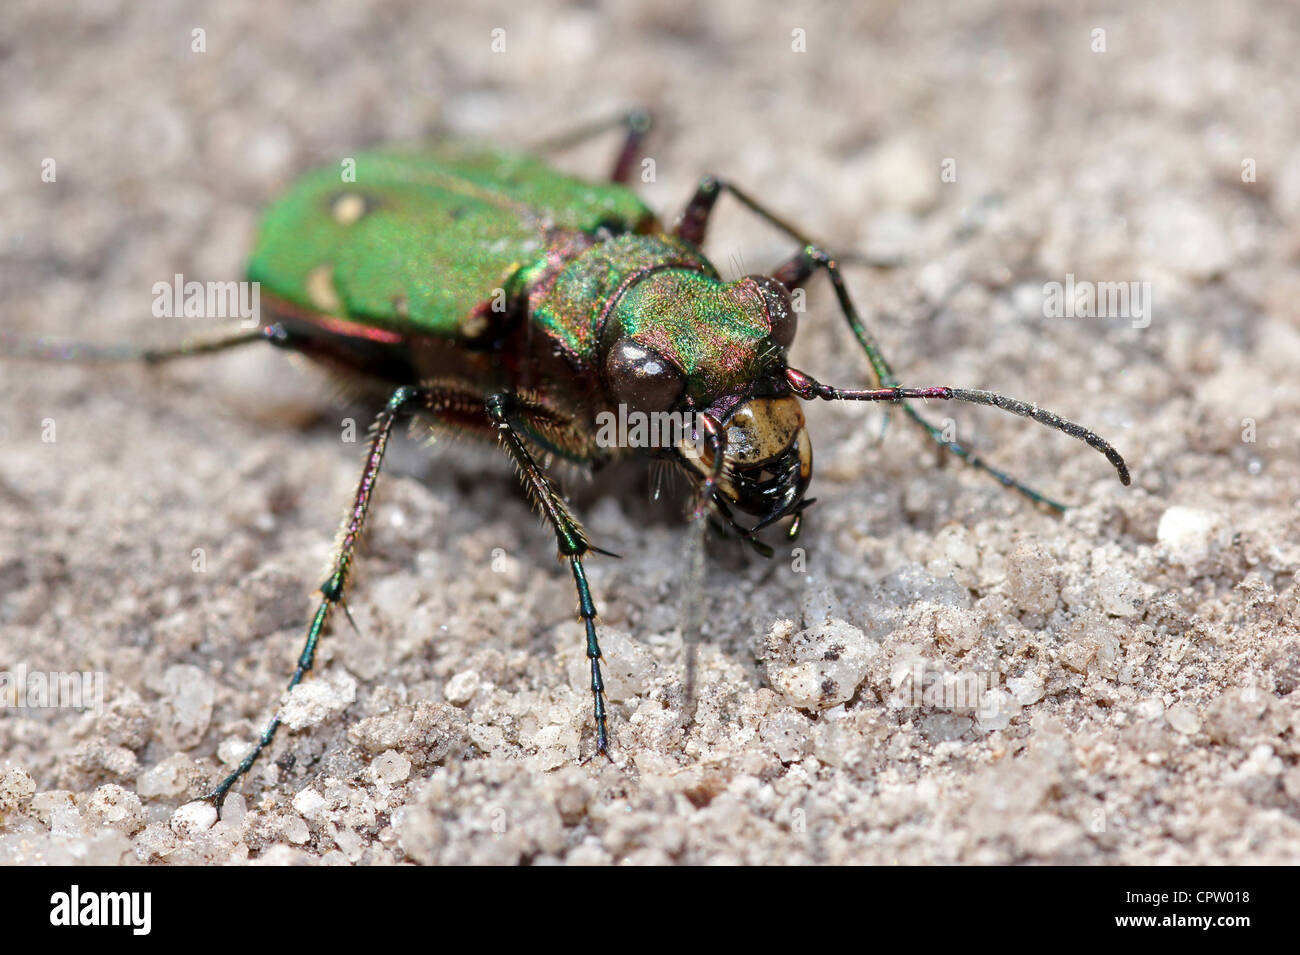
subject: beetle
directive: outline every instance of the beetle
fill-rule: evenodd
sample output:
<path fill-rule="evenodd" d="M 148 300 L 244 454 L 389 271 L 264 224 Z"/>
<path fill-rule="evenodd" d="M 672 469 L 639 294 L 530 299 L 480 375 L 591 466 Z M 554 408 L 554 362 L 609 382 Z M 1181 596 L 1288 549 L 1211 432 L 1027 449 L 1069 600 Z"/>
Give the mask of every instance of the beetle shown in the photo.
<path fill-rule="evenodd" d="M 416 150 L 383 150 L 356 156 L 347 178 L 334 166 L 307 173 L 267 209 L 251 256 L 247 278 L 260 284 L 265 322 L 252 330 L 184 342 L 175 348 L 138 350 L 44 345 L 28 357 L 141 359 L 152 364 L 261 342 L 304 355 L 380 396 L 361 475 L 288 688 L 292 690 L 308 673 L 334 612 L 343 609 L 359 541 L 394 425 L 408 417 L 498 442 L 516 466 L 525 491 L 555 534 L 558 557 L 569 564 L 585 634 L 596 736 L 595 754 L 610 755 L 595 606 L 583 558 L 604 551 L 591 543 L 548 470 L 553 456 L 591 467 L 632 452 L 667 458 L 690 477 L 695 491 L 690 516 L 699 535 L 708 522 L 772 554 L 755 534 L 788 517 L 791 539 L 798 533 L 813 471 L 812 447 L 800 403 L 811 399 L 897 404 L 941 446 L 1040 504 L 1064 509 L 945 436 L 906 402 L 910 399 L 955 400 L 1000 408 L 1079 438 L 1106 456 L 1126 486 L 1131 479 L 1122 456 L 1097 434 L 1035 405 L 990 392 L 944 387 L 903 387 L 853 305 L 837 258 L 736 185 L 715 176 L 704 177 L 673 226 L 667 229 L 627 185 L 651 121 L 648 111 L 635 110 L 617 118 L 625 137 L 608 182 L 591 182 L 564 175 L 530 153 L 452 143 Z M 867 358 L 871 389 L 832 388 L 786 363 L 799 318 L 790 295 L 820 271 L 829 278 L 841 313 Z M 724 193 L 787 236 L 798 249 L 772 272 L 725 281 L 701 251 L 712 210 Z M 686 416 L 667 445 L 637 450 L 598 440 L 600 418 L 615 413 Z M 217 807 L 277 734 L 279 715 L 273 716 L 247 757 L 206 796 Z M 564 145 L 612 126 L 605 122 L 556 141 Z"/>

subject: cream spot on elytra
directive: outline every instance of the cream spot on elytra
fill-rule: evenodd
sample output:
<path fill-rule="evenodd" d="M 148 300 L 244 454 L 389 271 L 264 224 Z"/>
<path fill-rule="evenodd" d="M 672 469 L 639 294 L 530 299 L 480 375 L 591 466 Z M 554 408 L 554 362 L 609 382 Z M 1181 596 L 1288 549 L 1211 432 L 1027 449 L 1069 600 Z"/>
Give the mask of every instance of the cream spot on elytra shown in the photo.
<path fill-rule="evenodd" d="M 365 197 L 357 193 L 341 193 L 334 198 L 331 205 L 331 210 L 334 220 L 342 225 L 351 225 L 360 220 L 368 211 L 368 206 Z"/>
<path fill-rule="evenodd" d="M 331 314 L 339 314 L 341 310 L 341 301 L 334 284 L 333 265 L 325 264 L 312 269 L 305 278 L 305 289 L 311 303 L 320 311 Z"/>

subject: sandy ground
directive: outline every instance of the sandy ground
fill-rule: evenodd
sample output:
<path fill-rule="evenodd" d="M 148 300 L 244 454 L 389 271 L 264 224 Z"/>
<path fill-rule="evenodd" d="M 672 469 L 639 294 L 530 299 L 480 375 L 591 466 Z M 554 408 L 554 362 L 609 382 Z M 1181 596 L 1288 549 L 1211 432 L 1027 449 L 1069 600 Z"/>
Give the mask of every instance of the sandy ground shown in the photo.
<path fill-rule="evenodd" d="M 1002 389 L 1088 423 L 1128 456 L 1135 485 L 1123 489 L 1100 457 L 1069 439 L 986 409 L 930 409 L 991 458 L 1078 507 L 1058 519 L 937 454 L 914 429 L 860 407 L 810 407 L 817 470 L 801 555 L 782 543 L 773 562 L 712 547 L 696 720 L 683 703 L 681 524 L 676 503 L 651 504 L 642 468 L 568 486 L 596 542 L 625 558 L 590 561 L 610 676 L 614 763 L 581 761 L 593 749 L 571 581 L 499 455 L 401 442 L 382 487 L 352 607 L 360 633 L 343 626 L 325 641 L 316 675 L 287 705 L 288 728 L 214 822 L 193 800 L 236 761 L 278 705 L 361 453 L 340 437 L 370 411 L 332 403 L 330 384 L 273 353 L 247 352 L 156 370 L 0 363 L 0 667 L 11 676 L 81 671 L 102 679 L 102 713 L 7 696 L 0 717 L 0 860 L 6 862 L 547 863 L 1240 863 L 1300 861 L 1300 389 L 1300 242 L 1300 76 L 1293 63 L 1300 14 L 1292 4 L 901 4 L 693 3 L 473 7 L 355 2 L 289 11 L 261 2 L 6 3 L 0 6 L 0 320 L 9 332 L 162 344 L 207 325 L 150 316 L 155 281 L 239 278 L 259 208 L 300 170 L 364 146 L 452 129 L 518 145 L 634 103 L 659 111 L 647 200 L 671 218 L 704 171 L 727 174 L 834 246 L 900 258 L 898 269 L 853 271 L 850 286 L 906 382 Z M 815 282 L 792 360 L 824 380 L 851 386 L 868 380 L 825 284 Z M 1151 294 L 1146 315 L 1046 316 L 1046 282 L 1134 281 Z M 728 276 L 776 264 L 789 244 L 725 203 L 709 249 Z M 564 156 L 573 171 L 606 169 L 612 141 Z"/>

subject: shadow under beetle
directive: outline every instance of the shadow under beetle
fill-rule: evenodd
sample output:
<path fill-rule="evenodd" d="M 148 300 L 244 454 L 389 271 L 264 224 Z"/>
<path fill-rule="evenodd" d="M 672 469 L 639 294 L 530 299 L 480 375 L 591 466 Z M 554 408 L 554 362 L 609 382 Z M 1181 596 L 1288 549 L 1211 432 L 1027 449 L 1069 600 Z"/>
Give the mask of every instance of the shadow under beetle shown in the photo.
<path fill-rule="evenodd" d="M 594 547 L 543 465 L 552 454 L 590 467 L 634 451 L 596 440 L 598 416 L 611 413 L 678 414 L 690 422 L 668 446 L 635 451 L 669 459 L 689 475 L 695 487 L 694 528 L 709 522 L 772 554 L 753 534 L 789 516 L 796 536 L 812 472 L 812 450 L 800 403 L 812 399 L 895 402 L 939 444 L 1037 503 L 1063 509 L 943 435 L 904 399 L 947 399 L 989 405 L 1036 421 L 1082 440 L 1105 455 L 1127 486 L 1130 476 L 1121 455 L 1093 432 L 1029 403 L 988 392 L 944 387 L 903 387 L 854 308 L 836 258 L 739 188 L 714 176 L 705 177 L 670 231 L 626 186 L 650 123 L 649 113 L 634 110 L 617 120 L 627 134 L 607 184 L 566 177 L 529 154 L 460 145 L 360 154 L 347 182 L 333 166 L 307 173 L 266 211 L 247 276 L 261 285 L 266 323 L 255 330 L 150 351 L 47 345 L 28 350 L 28 357 L 165 361 L 262 341 L 303 355 L 387 398 L 373 425 L 360 481 L 288 690 L 303 680 L 334 610 L 343 608 L 354 556 L 394 423 L 414 415 L 438 426 L 497 440 L 516 465 L 525 490 L 556 534 L 558 554 L 571 568 L 587 643 L 598 753 L 608 755 L 607 719 L 593 600 L 582 560 Z M 827 273 L 843 316 L 868 360 L 875 388 L 853 391 L 828 386 L 786 364 L 798 321 L 790 296 L 819 270 Z M 700 250 L 715 202 L 726 192 L 799 246 L 773 273 L 724 281 Z M 281 722 L 276 715 L 239 766 L 207 795 L 217 807 L 272 740 Z M 606 122 L 551 143 L 566 146 L 613 126 Z"/>

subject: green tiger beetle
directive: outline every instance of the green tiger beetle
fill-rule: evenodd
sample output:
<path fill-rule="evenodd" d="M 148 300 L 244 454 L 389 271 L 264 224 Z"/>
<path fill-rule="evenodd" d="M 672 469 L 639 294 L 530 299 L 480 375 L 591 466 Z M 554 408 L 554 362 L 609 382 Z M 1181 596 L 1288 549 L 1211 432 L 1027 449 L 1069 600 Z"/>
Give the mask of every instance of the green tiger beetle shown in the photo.
<path fill-rule="evenodd" d="M 267 321 L 257 328 L 159 350 L 44 344 L 27 349 L 24 357 L 160 362 L 262 342 L 312 358 L 387 400 L 373 421 L 364 467 L 288 689 L 292 690 L 312 667 L 318 645 L 335 610 L 343 608 L 356 550 L 392 431 L 399 419 L 413 418 L 499 442 L 516 466 L 525 491 L 555 533 L 559 557 L 571 570 L 585 632 L 598 755 L 610 755 L 595 606 L 584 568 L 586 554 L 606 552 L 590 543 L 545 466 L 553 456 L 592 467 L 633 451 L 596 441 L 598 417 L 619 408 L 649 414 L 686 413 L 691 423 L 670 446 L 635 452 L 673 461 L 691 478 L 693 531 L 710 524 L 772 552 L 753 535 L 784 518 L 791 518 L 789 537 L 797 535 L 812 473 L 812 450 L 800 402 L 814 400 L 896 403 L 942 447 L 1036 502 L 1061 511 L 1062 506 L 991 466 L 922 417 L 906 399 L 943 399 L 986 405 L 1029 418 L 1083 441 L 1106 456 L 1126 486 L 1131 479 L 1122 456 L 1095 433 L 1032 404 L 986 391 L 902 385 L 853 305 L 837 258 L 737 186 L 711 175 L 703 178 L 671 230 L 627 187 L 651 121 L 648 112 L 638 110 L 547 144 L 564 147 L 618 125 L 626 134 L 608 183 L 566 176 L 530 154 L 460 144 L 355 156 L 355 175 L 344 182 L 337 166 L 307 173 L 266 211 L 247 274 L 260 285 Z M 874 388 L 856 391 L 829 386 L 786 364 L 798 319 L 790 295 L 820 270 L 829 278 L 842 315 L 866 356 Z M 798 249 L 771 273 L 724 281 L 700 250 L 714 206 L 724 192 L 791 240 Z M 273 739 L 281 722 L 273 716 L 248 756 L 205 797 L 217 807 Z"/>

